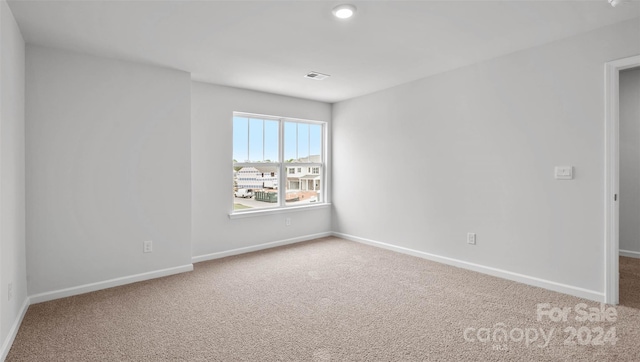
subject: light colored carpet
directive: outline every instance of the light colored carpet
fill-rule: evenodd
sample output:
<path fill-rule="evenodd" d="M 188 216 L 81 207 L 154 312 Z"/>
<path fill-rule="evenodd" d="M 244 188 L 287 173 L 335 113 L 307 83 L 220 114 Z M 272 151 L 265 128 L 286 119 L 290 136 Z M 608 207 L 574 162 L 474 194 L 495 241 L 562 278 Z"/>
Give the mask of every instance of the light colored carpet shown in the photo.
<path fill-rule="evenodd" d="M 620 273 L 620 304 L 631 308 L 640 309 L 640 259 L 627 257 L 620 257 L 619 267 Z"/>
<path fill-rule="evenodd" d="M 309 242 L 196 264 L 194 272 L 133 284 L 30 306 L 7 361 L 399 361 L 640 361 L 640 310 L 624 306 L 617 306 L 618 319 L 614 322 L 576 322 L 573 308 L 580 303 L 599 308 L 596 303 L 336 238 L 325 238 Z M 537 322 L 537 303 L 572 309 L 567 321 L 553 322 L 546 317 Z M 616 327 L 617 344 L 593 345 L 597 335 Z M 503 325 L 513 336 L 505 342 L 483 341 Z M 545 347 L 541 334 L 533 343 L 533 329 L 547 333 L 553 328 L 555 332 Z M 581 338 L 569 339 L 577 345 L 564 345 L 571 327 L 581 331 Z M 520 331 L 529 332 L 529 344 L 520 339 Z"/>

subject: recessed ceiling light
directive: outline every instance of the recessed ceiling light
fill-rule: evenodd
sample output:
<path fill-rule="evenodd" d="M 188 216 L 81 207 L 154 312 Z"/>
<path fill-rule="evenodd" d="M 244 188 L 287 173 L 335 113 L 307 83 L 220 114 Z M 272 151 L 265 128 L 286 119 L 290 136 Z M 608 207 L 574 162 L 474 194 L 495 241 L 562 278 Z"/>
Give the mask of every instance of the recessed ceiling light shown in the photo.
<path fill-rule="evenodd" d="M 629 2 L 629 0 L 608 0 L 609 4 L 613 7 L 615 7 L 621 4 L 623 4 Z"/>
<path fill-rule="evenodd" d="M 356 10 L 356 7 L 352 5 L 348 4 L 342 4 L 344 5 L 335 6 L 337 7 L 333 8 L 332 12 L 336 17 L 341 19 L 345 19 L 349 18 L 353 16 Z"/>

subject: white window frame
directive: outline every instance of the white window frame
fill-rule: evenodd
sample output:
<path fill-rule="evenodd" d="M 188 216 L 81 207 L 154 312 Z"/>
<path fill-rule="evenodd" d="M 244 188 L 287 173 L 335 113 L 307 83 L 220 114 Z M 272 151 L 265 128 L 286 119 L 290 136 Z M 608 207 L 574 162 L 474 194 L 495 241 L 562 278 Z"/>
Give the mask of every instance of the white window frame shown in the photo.
<path fill-rule="evenodd" d="M 327 182 L 329 173 L 327 161 L 328 157 L 328 123 L 324 121 L 320 121 L 286 117 L 281 117 L 242 112 L 233 112 L 232 122 L 234 117 L 242 117 L 275 121 L 278 121 L 279 132 L 278 135 L 278 162 L 233 162 L 232 172 L 235 167 L 276 167 L 278 175 L 278 202 L 271 207 L 255 209 L 250 209 L 234 210 L 235 197 L 232 192 L 230 201 L 231 209 L 229 216 L 231 219 L 294 211 L 308 209 L 312 209 L 330 207 L 328 192 L 329 188 Z M 285 122 L 292 122 L 319 125 L 321 126 L 321 143 L 320 162 L 306 163 L 289 163 L 284 161 L 284 126 Z M 287 167 L 305 168 L 319 167 L 321 179 L 321 201 L 312 204 L 296 205 L 286 205 L 285 197 L 286 193 L 286 183 L 288 174 Z M 233 171 L 231 178 L 233 182 Z"/>

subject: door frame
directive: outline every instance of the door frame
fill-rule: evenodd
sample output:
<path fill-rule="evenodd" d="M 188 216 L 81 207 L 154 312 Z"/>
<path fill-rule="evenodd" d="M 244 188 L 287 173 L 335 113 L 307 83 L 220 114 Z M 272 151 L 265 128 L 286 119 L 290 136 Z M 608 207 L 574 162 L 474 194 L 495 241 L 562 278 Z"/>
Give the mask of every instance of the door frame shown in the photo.
<path fill-rule="evenodd" d="M 619 73 L 623 70 L 640 66 L 640 55 L 638 55 L 607 62 L 605 66 L 605 244 L 605 253 L 604 302 L 615 305 L 619 303 L 619 180 Z"/>

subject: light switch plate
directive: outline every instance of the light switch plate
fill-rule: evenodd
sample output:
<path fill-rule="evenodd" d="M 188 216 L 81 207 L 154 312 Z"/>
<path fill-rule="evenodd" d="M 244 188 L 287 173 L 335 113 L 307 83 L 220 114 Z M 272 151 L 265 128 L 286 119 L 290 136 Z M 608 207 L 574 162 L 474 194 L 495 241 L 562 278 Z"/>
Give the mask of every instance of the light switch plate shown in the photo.
<path fill-rule="evenodd" d="M 562 180 L 569 180 L 573 179 L 573 167 L 571 166 L 556 166 L 555 169 L 554 176 L 555 174 L 555 179 Z"/>

